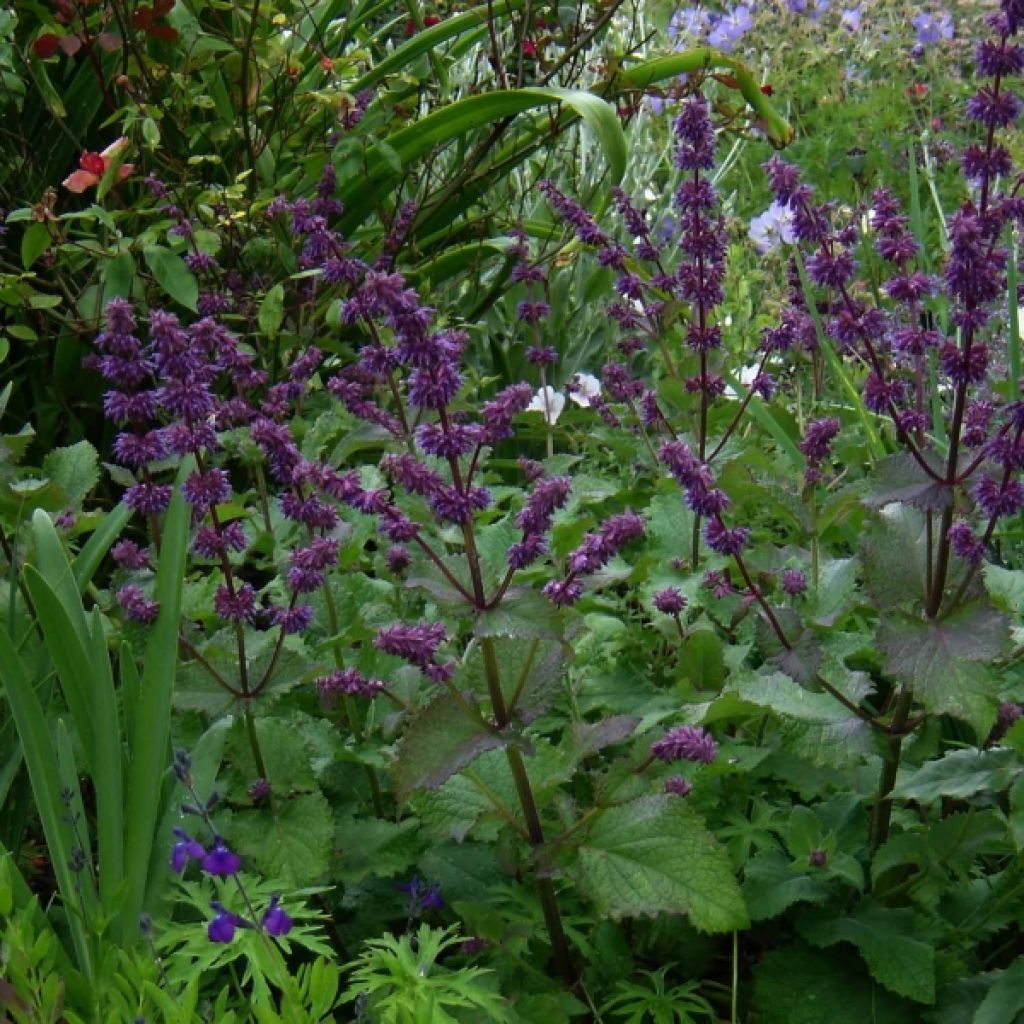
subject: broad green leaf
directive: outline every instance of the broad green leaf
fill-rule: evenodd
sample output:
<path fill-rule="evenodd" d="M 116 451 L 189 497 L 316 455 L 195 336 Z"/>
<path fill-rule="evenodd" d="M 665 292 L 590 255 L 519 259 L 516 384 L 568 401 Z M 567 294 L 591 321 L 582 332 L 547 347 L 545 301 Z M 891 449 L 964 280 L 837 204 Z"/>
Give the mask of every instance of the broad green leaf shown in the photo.
<path fill-rule="evenodd" d="M 681 799 L 668 795 L 646 796 L 601 812 L 578 848 L 577 879 L 582 889 L 591 897 L 598 913 L 615 918 L 673 913 L 686 914 L 698 931 L 721 932 L 747 927 L 747 912 L 727 854 L 711 834 L 700 816 Z"/>
<path fill-rule="evenodd" d="M 22 264 L 25 270 L 29 270 L 35 262 L 50 246 L 52 238 L 48 223 L 37 222 L 30 225 L 25 231 L 22 237 L 21 248 L 21 254 Z"/>
<path fill-rule="evenodd" d="M 911 687 L 916 698 L 932 713 L 946 713 L 968 721 L 983 738 L 994 723 L 999 680 L 988 663 L 1000 653 L 1007 639 L 1007 620 L 989 605 L 978 601 L 962 606 L 946 619 L 925 621 L 892 615 L 883 618 L 876 641 L 884 657 L 884 669 L 890 676 Z"/>
<path fill-rule="evenodd" d="M 920 512 L 907 506 L 893 505 L 881 510 L 865 531 L 861 554 L 865 587 L 877 605 L 885 610 L 902 604 L 920 605 L 924 598 L 927 578 L 924 518 Z"/>
<path fill-rule="evenodd" d="M 466 713 L 458 700 L 449 693 L 441 693 L 413 719 L 403 736 L 397 751 L 397 759 L 393 769 L 397 799 L 404 800 L 416 789 L 435 789 L 485 751 L 505 746 L 506 738 L 488 728 L 480 721 Z"/>
<path fill-rule="evenodd" d="M 1024 769 L 1013 751 L 1005 747 L 986 750 L 968 749 L 955 750 L 938 759 L 927 761 L 919 768 L 901 770 L 892 794 L 895 799 L 912 800 L 922 803 L 930 803 L 944 796 L 963 800 L 983 790 L 994 795 L 1004 791 Z"/>
<path fill-rule="evenodd" d="M 273 809 L 238 812 L 232 815 L 228 829 L 228 836 L 262 874 L 287 881 L 297 887 L 321 881 L 326 877 L 330 861 L 333 826 L 330 806 L 320 792 L 275 801 Z"/>
<path fill-rule="evenodd" d="M 893 503 L 911 505 L 923 511 L 946 509 L 953 501 L 953 490 L 948 484 L 936 481 L 925 472 L 909 452 L 901 452 L 886 457 L 876 464 L 871 475 L 871 488 L 861 499 L 867 507 L 880 508 Z"/>
<path fill-rule="evenodd" d="M 61 486 L 65 494 L 68 507 L 79 508 L 82 502 L 99 482 L 99 456 L 92 444 L 84 440 L 67 447 L 54 449 L 43 458 L 42 470 L 45 475 Z"/>
<path fill-rule="evenodd" d="M 1015 1024 L 1024 1008 L 1024 956 L 1018 956 L 1008 968 L 1000 972 L 972 1018 L 971 1024 Z"/>
<path fill-rule="evenodd" d="M 833 696 L 825 691 L 813 692 L 805 688 L 783 673 L 758 674 L 744 672 L 733 675 L 728 686 L 728 692 L 733 692 L 746 702 L 770 709 L 782 717 L 811 723 L 843 723 L 851 719 L 851 712 Z M 860 686 L 857 691 L 845 695 L 854 700 L 864 695 Z"/>
<path fill-rule="evenodd" d="M 870 900 L 864 900 L 857 906 L 852 915 L 838 918 L 832 910 L 813 911 L 801 918 L 799 929 L 803 937 L 817 946 L 824 948 L 845 940 L 856 945 L 873 977 L 891 991 L 919 1002 L 929 1004 L 935 1001 L 935 951 L 932 943 L 922 938 L 926 931 L 912 910 L 887 908 Z"/>
<path fill-rule="evenodd" d="M 797 902 L 820 903 L 828 897 L 829 889 L 820 872 L 815 876 L 814 870 L 778 851 L 766 850 L 758 853 L 749 860 L 744 870 L 743 894 L 751 920 L 758 921 L 775 917 Z"/>
<path fill-rule="evenodd" d="M 282 284 L 278 283 L 269 289 L 260 305 L 258 316 L 258 324 L 261 332 L 267 337 L 273 340 L 277 335 L 284 320 L 284 289 Z"/>
<path fill-rule="evenodd" d="M 195 277 L 185 264 L 181 257 L 164 247 L 155 245 L 144 248 L 144 256 L 146 263 L 157 282 L 167 295 L 183 306 L 195 312 L 197 308 L 198 294 L 198 283 Z"/>
<path fill-rule="evenodd" d="M 896 1024 L 921 1024 L 920 1008 L 889 994 L 874 982 L 864 969 L 847 954 L 801 947 L 779 949 L 767 954 L 754 970 L 753 1007 L 761 1024 Z"/>
<path fill-rule="evenodd" d="M 709 629 L 696 629 L 679 645 L 677 671 L 696 688 L 704 690 L 720 688 L 725 678 L 725 668 L 722 643 L 715 632 Z"/>
<path fill-rule="evenodd" d="M 995 604 L 1002 610 L 1018 617 L 1024 615 L 1024 569 L 1008 569 L 988 563 L 983 571 L 986 587 Z"/>
<path fill-rule="evenodd" d="M 398 822 L 370 818 L 357 818 L 346 816 L 337 822 L 335 833 L 337 856 L 332 870 L 333 876 L 347 883 L 355 883 L 369 877 L 388 878 L 407 871 L 414 863 L 423 849 L 424 843 L 419 833 L 419 821 L 410 817 Z"/>

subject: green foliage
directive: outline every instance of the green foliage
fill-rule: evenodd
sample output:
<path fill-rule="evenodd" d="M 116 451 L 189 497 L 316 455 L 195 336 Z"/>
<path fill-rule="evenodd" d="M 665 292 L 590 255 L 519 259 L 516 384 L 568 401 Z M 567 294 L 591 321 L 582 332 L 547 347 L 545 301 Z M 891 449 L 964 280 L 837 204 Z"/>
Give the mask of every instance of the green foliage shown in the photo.
<path fill-rule="evenodd" d="M 359 957 L 349 965 L 352 982 L 342 997 L 346 1003 L 365 997 L 367 1019 L 382 1024 L 454 1024 L 468 1014 L 470 1019 L 504 1022 L 512 1019 L 504 1000 L 492 989 L 492 972 L 473 967 L 446 968 L 437 962 L 443 954 L 461 942 L 452 929 L 435 929 L 423 924 L 413 935 L 397 937 L 391 935 L 368 942 Z"/>

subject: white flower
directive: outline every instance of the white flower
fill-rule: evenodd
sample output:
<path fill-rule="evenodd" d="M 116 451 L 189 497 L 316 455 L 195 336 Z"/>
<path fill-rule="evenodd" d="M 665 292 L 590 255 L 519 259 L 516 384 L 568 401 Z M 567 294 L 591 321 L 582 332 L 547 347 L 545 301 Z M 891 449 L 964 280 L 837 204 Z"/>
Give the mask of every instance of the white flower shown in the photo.
<path fill-rule="evenodd" d="M 526 411 L 534 411 L 542 413 L 548 425 L 554 425 L 565 407 L 566 400 L 563 394 L 557 391 L 548 384 L 536 392 Z"/>
<path fill-rule="evenodd" d="M 765 255 L 783 243 L 792 243 L 795 239 L 793 223 L 794 215 L 788 204 L 781 204 L 777 201 L 773 201 L 766 211 L 751 220 L 749 234 L 759 252 Z"/>
<path fill-rule="evenodd" d="M 588 373 L 579 373 L 574 376 L 570 389 L 570 398 L 578 405 L 585 408 L 590 406 L 592 399 L 601 395 L 602 390 L 599 379 Z"/>

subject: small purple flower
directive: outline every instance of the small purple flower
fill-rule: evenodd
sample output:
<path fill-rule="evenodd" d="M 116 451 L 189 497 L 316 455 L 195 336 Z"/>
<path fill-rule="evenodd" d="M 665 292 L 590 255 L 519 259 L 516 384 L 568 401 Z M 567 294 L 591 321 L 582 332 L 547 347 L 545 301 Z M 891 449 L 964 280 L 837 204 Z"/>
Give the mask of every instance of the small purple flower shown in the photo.
<path fill-rule="evenodd" d="M 824 867 L 827 862 L 827 854 L 825 850 L 819 849 L 815 849 L 809 852 L 808 859 L 809 865 L 813 867 Z"/>
<path fill-rule="evenodd" d="M 910 20 L 915 31 L 917 43 L 923 47 L 953 38 L 953 28 L 952 17 L 948 11 L 942 11 L 936 14 L 925 12 L 919 13 Z"/>
<path fill-rule="evenodd" d="M 237 929 L 249 929 L 254 926 L 246 919 L 228 910 L 218 901 L 211 901 L 211 907 L 217 912 L 215 916 L 210 922 L 207 929 L 208 938 L 213 942 L 223 944 L 231 942 Z"/>
<path fill-rule="evenodd" d="M 799 449 L 813 465 L 818 465 L 831 455 L 831 445 L 838 434 L 841 426 L 840 422 L 837 418 L 831 417 L 812 421 L 806 429 L 804 438 L 799 445 Z"/>
<path fill-rule="evenodd" d="M 292 918 L 279 906 L 279 896 L 274 895 L 269 906 L 262 919 L 262 925 L 267 934 L 274 936 L 280 936 L 288 934 L 293 926 Z"/>
<path fill-rule="evenodd" d="M 183 829 L 175 826 L 172 833 L 180 839 L 172 848 L 170 864 L 172 871 L 178 874 L 182 873 L 190 860 L 202 860 L 208 854 L 203 846 Z"/>
<path fill-rule="evenodd" d="M 126 585 L 117 591 L 117 600 L 128 620 L 145 624 L 149 624 L 155 621 L 159 613 L 159 604 L 155 601 L 147 600 L 138 586 Z"/>
<path fill-rule="evenodd" d="M 322 700 L 326 703 L 330 702 L 336 694 L 373 698 L 383 689 L 385 684 L 381 681 L 376 679 L 368 679 L 353 667 L 345 669 L 336 669 L 327 675 L 316 678 L 314 684 L 319 692 Z"/>
<path fill-rule="evenodd" d="M 701 727 L 684 725 L 675 727 L 667 732 L 661 739 L 652 744 L 651 753 L 654 758 L 669 763 L 680 760 L 687 760 L 699 763 L 712 763 L 718 755 L 718 745 L 711 735 Z"/>
<path fill-rule="evenodd" d="M 272 786 L 268 779 L 260 777 L 247 787 L 247 793 L 252 800 L 257 803 L 262 803 L 266 801 L 270 798 L 272 791 Z"/>
<path fill-rule="evenodd" d="M 414 875 L 409 881 L 396 885 L 398 890 L 407 894 L 409 898 L 409 916 L 420 916 L 426 911 L 443 909 L 444 905 L 439 883 L 426 883 L 419 875 Z"/>
<path fill-rule="evenodd" d="M 150 557 L 148 550 L 141 548 L 131 540 L 123 539 L 111 547 L 110 553 L 119 566 L 126 569 L 139 570 L 149 567 Z"/>
<path fill-rule="evenodd" d="M 676 588 L 669 587 L 655 593 L 653 597 L 653 604 L 656 610 L 665 614 L 678 615 L 685 609 L 687 601 L 684 595 Z"/>
<path fill-rule="evenodd" d="M 241 857 L 229 850 L 222 839 L 218 837 L 213 848 L 201 861 L 202 870 L 206 873 L 211 875 L 225 877 L 237 874 L 241 866 Z"/>
<path fill-rule="evenodd" d="M 681 797 L 687 797 L 692 791 L 693 785 L 690 781 L 679 775 L 675 775 L 666 780 L 664 784 L 664 792 Z"/>
<path fill-rule="evenodd" d="M 386 653 L 402 658 L 417 667 L 435 681 L 445 681 L 454 670 L 454 662 L 439 664 L 434 660 L 439 647 L 446 639 L 447 633 L 442 623 L 424 623 L 419 625 L 397 624 L 380 629 L 373 645 Z"/>
<path fill-rule="evenodd" d="M 783 592 L 790 596 L 799 596 L 805 593 L 807 589 L 807 582 L 805 574 L 801 570 L 793 569 L 783 569 L 781 576 L 781 584 Z"/>
<path fill-rule="evenodd" d="M 749 538 L 749 530 L 745 527 L 737 527 L 727 528 L 720 519 L 711 519 L 705 529 L 705 540 L 710 548 L 720 554 L 737 556 L 745 547 Z"/>

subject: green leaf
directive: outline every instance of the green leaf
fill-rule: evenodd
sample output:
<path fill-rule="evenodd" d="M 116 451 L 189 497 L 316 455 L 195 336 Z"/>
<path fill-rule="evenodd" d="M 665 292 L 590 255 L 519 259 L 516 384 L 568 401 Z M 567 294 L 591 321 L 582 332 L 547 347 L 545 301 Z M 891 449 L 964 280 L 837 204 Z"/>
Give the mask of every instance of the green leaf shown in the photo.
<path fill-rule="evenodd" d="M 987 664 L 1002 651 L 1008 634 L 1006 618 L 985 603 L 977 601 L 963 606 L 947 618 L 938 620 L 911 619 L 893 615 L 882 618 L 876 643 L 884 656 L 884 667 L 887 674 L 912 688 L 915 696 L 931 713 L 947 713 L 969 722 L 983 738 L 994 722 L 1000 680 Z"/>
<path fill-rule="evenodd" d="M 144 248 L 144 258 L 154 278 L 167 295 L 183 306 L 196 312 L 199 288 L 197 280 L 185 264 L 181 257 L 164 247 L 155 245 Z"/>
<path fill-rule="evenodd" d="M 893 503 L 907 504 L 924 511 L 943 510 L 951 505 L 953 498 L 953 489 L 946 483 L 936 481 L 925 472 L 909 452 L 901 452 L 886 457 L 876 464 L 871 475 L 871 488 L 861 499 L 867 507 L 880 508 Z"/>
<path fill-rule="evenodd" d="M 1024 956 L 1019 956 L 1006 970 L 1000 972 L 973 1017 L 971 1024 L 1015 1024 L 1024 1008 Z"/>
<path fill-rule="evenodd" d="M 128 795 L 126 813 L 125 859 L 128 890 L 122 914 L 124 933 L 132 935 L 145 901 L 149 867 L 163 778 L 168 769 L 171 701 L 177 664 L 181 593 L 190 523 L 190 511 L 181 494 L 181 485 L 195 465 L 190 458 L 182 462 L 171 503 L 164 519 L 154 596 L 159 605 L 158 618 L 149 631 L 144 654 L 143 669 L 135 720 L 135 741 L 130 752 Z"/>
<path fill-rule="evenodd" d="M 404 800 L 416 789 L 435 789 L 485 751 L 505 746 L 507 739 L 488 729 L 482 721 L 469 716 L 455 697 L 448 693 L 442 693 L 423 709 L 407 728 L 398 747 L 397 758 L 393 771 L 397 799 Z"/>
<path fill-rule="evenodd" d="M 804 863 L 792 860 L 780 851 L 766 850 L 758 853 L 748 862 L 744 870 L 743 894 L 751 920 L 758 921 L 776 917 L 790 906 L 798 902 L 822 902 L 828 897 L 829 889 L 821 873 L 811 874 Z"/>
<path fill-rule="evenodd" d="M 668 795 L 645 796 L 602 812 L 579 846 L 577 876 L 580 885 L 595 902 L 597 913 L 615 918 L 670 913 L 687 914 L 696 929 L 708 932 L 722 932 L 747 927 L 747 912 L 726 851 L 709 832 L 700 816 L 682 800 Z"/>
<path fill-rule="evenodd" d="M 828 692 L 813 692 L 801 686 L 784 673 L 755 674 L 751 672 L 734 673 L 729 683 L 728 692 L 733 692 L 746 702 L 767 708 L 784 718 L 816 723 L 841 723 L 851 719 L 851 712 Z M 859 699 L 864 693 L 856 691 L 845 695 L 853 699 Z"/>
<path fill-rule="evenodd" d="M 858 948 L 874 978 L 891 991 L 919 1002 L 929 1004 L 935 1001 L 935 952 L 932 944 L 920 937 L 925 933 L 921 922 L 911 909 L 888 909 L 867 898 L 859 904 L 851 916 L 837 918 L 832 910 L 812 911 L 801 919 L 799 929 L 804 938 L 822 948 L 843 941 L 851 942 Z"/>
<path fill-rule="evenodd" d="M 989 594 L 1000 609 L 1017 617 L 1024 615 L 1024 570 L 1004 568 L 988 563 L 983 570 L 984 580 Z"/>
<path fill-rule="evenodd" d="M 719 689 L 726 678 L 722 644 L 716 633 L 709 629 L 697 629 L 690 633 L 680 646 L 677 666 L 679 673 L 698 689 Z"/>
<path fill-rule="evenodd" d="M 229 837 L 262 874 L 286 881 L 298 887 L 323 880 L 328 872 L 333 835 L 333 826 L 330 806 L 322 793 L 316 792 L 275 802 L 273 811 L 258 810 L 239 812 L 232 815 L 227 831 Z"/>
<path fill-rule="evenodd" d="M 908 603 L 918 606 L 925 596 L 927 579 L 925 523 L 921 513 L 907 506 L 893 505 L 882 510 L 873 520 L 865 532 L 861 555 L 865 587 L 878 606 L 885 609 Z"/>
<path fill-rule="evenodd" d="M 53 738 L 47 726 L 43 708 L 16 648 L 4 627 L 0 625 L 0 674 L 8 704 L 16 726 L 24 755 L 35 803 L 62 898 L 68 908 L 78 908 L 76 896 L 78 881 L 70 868 L 73 838 L 64 822 L 66 813 L 61 798 L 61 784 L 53 751 Z M 79 914 L 71 910 L 66 917 L 80 970 L 90 977 L 93 971 L 91 945 L 85 923 Z"/>
<path fill-rule="evenodd" d="M 83 440 L 67 447 L 54 449 L 45 456 L 42 465 L 43 473 L 63 488 L 68 506 L 79 509 L 83 501 L 99 482 L 99 457 L 95 448 L 87 441 Z"/>
<path fill-rule="evenodd" d="M 32 224 L 26 229 L 21 241 L 21 257 L 23 266 L 26 270 L 30 269 L 35 262 L 50 246 L 52 238 L 48 225 L 40 221 Z"/>
<path fill-rule="evenodd" d="M 1005 790 L 1024 769 L 1013 750 L 1006 747 L 986 750 L 963 749 L 950 752 L 938 759 L 925 762 L 921 767 L 900 772 L 892 794 L 894 798 L 930 803 L 944 796 L 960 799 L 965 799 L 983 790 L 994 795 Z"/>
<path fill-rule="evenodd" d="M 423 849 L 424 844 L 419 834 L 419 821 L 410 817 L 398 822 L 369 818 L 344 817 L 336 825 L 336 843 L 339 853 L 332 871 L 337 878 L 347 883 L 359 882 L 368 877 L 389 878 L 406 871 L 413 865 Z"/>
<path fill-rule="evenodd" d="M 614 106 L 590 92 L 549 87 L 534 87 L 482 93 L 466 97 L 431 113 L 383 140 L 405 168 L 431 151 L 472 131 L 502 119 L 540 107 L 560 107 L 583 119 L 601 143 L 608 161 L 611 183 L 620 181 L 625 171 L 627 151 L 625 137 Z M 341 231 L 349 232 L 373 210 L 377 200 L 390 190 L 402 174 L 392 166 L 391 153 L 386 159 L 379 144 L 367 153 L 365 173 L 341 188 L 340 195 L 347 212 L 341 219 Z"/>
<path fill-rule="evenodd" d="M 847 955 L 819 951 L 809 948 L 785 948 L 767 954 L 755 969 L 753 1005 L 761 1024 L 895 1024 L 921 1024 L 920 1008 L 901 1000 L 875 985 L 865 970 Z"/>
<path fill-rule="evenodd" d="M 258 323 L 260 330 L 267 338 L 274 339 L 277 335 L 284 320 L 284 289 L 282 284 L 278 283 L 269 289 L 260 305 L 258 316 Z"/>

